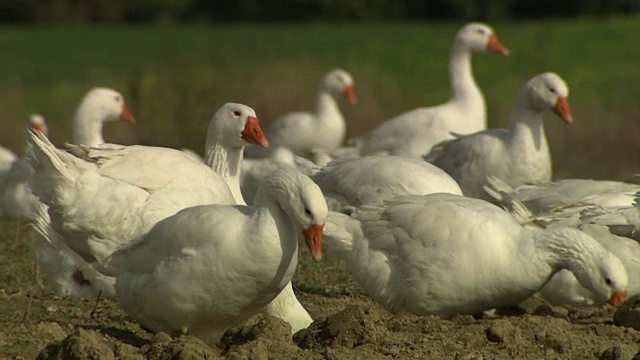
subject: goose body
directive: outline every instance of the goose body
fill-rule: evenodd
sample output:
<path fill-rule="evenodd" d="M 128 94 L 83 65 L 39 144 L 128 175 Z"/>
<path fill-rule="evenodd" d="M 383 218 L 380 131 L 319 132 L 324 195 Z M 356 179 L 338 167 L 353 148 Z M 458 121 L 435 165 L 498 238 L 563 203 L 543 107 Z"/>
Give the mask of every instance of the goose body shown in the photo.
<path fill-rule="evenodd" d="M 375 204 L 381 204 L 385 201 L 399 196 L 410 195 L 423 195 L 441 192 L 462 195 L 460 187 L 450 176 L 437 167 L 422 160 L 395 156 L 377 155 L 333 161 L 310 176 L 321 188 L 332 210 L 339 210 L 347 206 L 355 206 Z"/>
<path fill-rule="evenodd" d="M 273 150 L 268 157 L 251 159 L 245 159 L 242 163 L 242 169 L 240 175 L 240 186 L 243 197 L 248 204 L 252 204 L 258 188 L 263 179 L 269 174 L 274 171 L 278 171 L 284 168 L 291 169 L 296 168 L 296 156 L 288 148 L 280 147 Z"/>
<path fill-rule="evenodd" d="M 363 155 L 382 153 L 410 157 L 419 158 L 428 153 L 435 144 L 453 138 L 453 134 L 469 134 L 486 129 L 487 124 L 485 100 L 473 77 L 471 66 L 471 57 L 474 52 L 494 52 L 504 55 L 508 55 L 508 50 L 499 41 L 492 28 L 485 24 L 477 23 L 469 23 L 461 28 L 457 33 L 452 46 L 449 59 L 449 78 L 451 86 L 452 95 L 449 101 L 438 106 L 418 108 L 404 113 L 384 122 L 362 138 L 362 151 Z"/>
<path fill-rule="evenodd" d="M 583 206 L 590 207 L 595 205 L 603 208 L 618 207 L 632 207 L 640 190 L 640 185 L 615 181 L 583 179 L 565 179 L 548 182 L 543 182 L 522 185 L 515 188 L 494 177 L 488 177 L 487 182 L 489 190 L 502 191 L 521 202 L 534 214 L 543 214 L 569 207 Z M 499 195 L 491 196 L 499 199 Z"/>
<path fill-rule="evenodd" d="M 442 143 L 425 156 L 425 159 L 443 169 L 459 183 L 464 195 L 484 199 L 491 199 L 483 187 L 488 176 L 495 176 L 513 187 L 528 183 L 551 181 L 551 159 L 542 121 L 542 113 L 547 110 L 553 110 L 567 122 L 571 124 L 572 118 L 567 99 L 568 89 L 564 81 L 555 73 L 544 73 L 530 79 L 521 89 L 514 102 L 509 120 L 509 129 L 492 129 L 465 136 Z"/>
<path fill-rule="evenodd" d="M 187 208 L 161 221 L 140 239 L 115 252 L 97 269 L 116 279 L 115 287 L 117 299 L 126 312 L 148 329 L 173 334 L 192 334 L 214 345 L 228 328 L 235 326 L 257 313 L 277 295 L 289 282 L 297 266 L 297 238 L 304 236 L 315 260 L 321 259 L 322 228 L 327 214 L 327 208 L 319 188 L 302 174 L 290 170 L 271 174 L 264 180 L 253 207 L 241 206 L 210 205 Z"/>
<path fill-rule="evenodd" d="M 596 241 L 579 230 L 563 227 L 544 230 L 525 228 L 498 207 L 482 200 L 450 194 L 434 194 L 418 197 L 406 197 L 378 206 L 365 206 L 358 208 L 352 217 L 332 212 L 325 227 L 325 245 L 328 251 L 344 258 L 353 277 L 363 290 L 375 299 L 378 304 L 393 312 L 404 311 L 418 315 L 432 314 L 447 317 L 459 314 L 474 314 L 488 309 L 517 304 L 543 287 L 550 277 L 562 268 L 571 270 L 595 295 L 601 303 L 607 300 L 616 305 L 624 301 L 627 284 L 627 274 L 619 259 L 605 249 Z"/>

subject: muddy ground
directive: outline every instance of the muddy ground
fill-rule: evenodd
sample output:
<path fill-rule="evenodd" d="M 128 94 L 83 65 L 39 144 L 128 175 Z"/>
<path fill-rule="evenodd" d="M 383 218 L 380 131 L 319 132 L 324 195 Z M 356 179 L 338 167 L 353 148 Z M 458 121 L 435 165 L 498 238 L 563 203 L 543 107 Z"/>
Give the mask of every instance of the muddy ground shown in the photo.
<path fill-rule="evenodd" d="M 294 280 L 299 299 L 316 320 L 312 326 L 291 337 L 289 325 L 276 319 L 257 316 L 248 323 L 226 333 L 221 348 L 212 348 L 189 336 L 173 339 L 166 334 L 151 334 L 133 322 L 110 300 L 101 301 L 93 315 L 94 300 L 81 300 L 59 297 L 38 285 L 34 264 L 29 229 L 22 224 L 12 221 L 3 221 L 0 225 L 0 359 L 200 359 L 388 359 L 585 359 L 639 359 L 640 326 L 640 304 L 631 299 L 617 310 L 607 305 L 586 309 L 554 307 L 535 297 L 514 308 L 498 310 L 494 316 L 459 316 L 449 320 L 437 318 L 388 313 L 362 294 L 350 280 L 343 264 L 331 260 L 315 265 L 305 251 L 301 251 L 301 264 Z"/>

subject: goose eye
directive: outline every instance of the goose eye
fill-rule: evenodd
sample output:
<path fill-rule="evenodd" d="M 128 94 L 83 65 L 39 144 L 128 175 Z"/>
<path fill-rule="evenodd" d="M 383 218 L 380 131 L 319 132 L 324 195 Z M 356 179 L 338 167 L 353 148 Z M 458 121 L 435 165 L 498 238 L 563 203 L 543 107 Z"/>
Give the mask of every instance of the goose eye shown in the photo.
<path fill-rule="evenodd" d="M 307 216 L 311 216 L 312 215 L 310 210 L 307 208 L 305 208 L 304 211 Z"/>
<path fill-rule="evenodd" d="M 236 110 L 236 111 L 233 112 L 233 114 L 237 117 L 241 116 L 241 112 Z"/>
<path fill-rule="evenodd" d="M 555 94 L 556 93 L 556 89 L 552 87 L 548 87 L 548 90 L 553 93 Z"/>
<path fill-rule="evenodd" d="M 116 102 L 120 102 L 121 101 L 121 97 L 119 96 L 115 96 L 114 99 Z"/>
<path fill-rule="evenodd" d="M 478 29 L 475 31 L 479 34 L 484 34 L 484 29 Z"/>
<path fill-rule="evenodd" d="M 612 285 L 612 282 L 610 278 L 605 278 L 605 283 L 608 285 Z"/>

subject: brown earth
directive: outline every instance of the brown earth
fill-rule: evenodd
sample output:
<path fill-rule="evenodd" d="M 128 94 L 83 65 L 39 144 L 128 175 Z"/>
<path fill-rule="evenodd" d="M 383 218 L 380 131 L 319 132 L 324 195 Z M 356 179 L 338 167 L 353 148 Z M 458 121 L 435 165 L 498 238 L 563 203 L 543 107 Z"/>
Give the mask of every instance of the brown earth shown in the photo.
<path fill-rule="evenodd" d="M 420 317 L 404 314 L 392 314 L 382 309 L 359 291 L 340 262 L 326 261 L 320 264 L 311 263 L 307 252 L 301 252 L 301 264 L 294 280 L 299 299 L 316 320 L 311 327 L 291 336 L 289 325 L 277 319 L 257 316 L 244 326 L 230 330 L 223 339 L 221 347 L 211 348 L 195 338 L 186 336 L 175 339 L 164 333 L 151 334 L 130 320 L 113 301 L 101 300 L 92 316 L 95 299 L 81 300 L 59 297 L 38 285 L 28 228 L 18 223 L 4 221 L 0 226 L 0 358 L 27 359 L 211 359 L 223 358 L 234 359 L 560 359 L 640 359 L 640 304 L 631 299 L 617 310 L 607 305 L 585 309 L 570 309 L 550 306 L 536 296 L 515 308 L 498 310 L 494 316 L 458 316 L 447 321 L 434 316 Z"/>

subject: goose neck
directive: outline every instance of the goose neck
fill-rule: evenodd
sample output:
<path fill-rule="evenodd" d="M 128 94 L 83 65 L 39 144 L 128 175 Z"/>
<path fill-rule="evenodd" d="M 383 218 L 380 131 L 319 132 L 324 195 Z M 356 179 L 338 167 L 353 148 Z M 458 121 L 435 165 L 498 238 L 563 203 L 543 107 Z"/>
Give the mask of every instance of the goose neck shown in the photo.
<path fill-rule="evenodd" d="M 482 94 L 474 79 L 471 66 L 471 61 L 472 51 L 466 46 L 459 43 L 454 43 L 450 53 L 449 64 L 449 77 L 451 85 L 452 95 L 452 99 L 460 101 L 470 101 L 481 102 L 484 109 L 484 99 Z"/>
<path fill-rule="evenodd" d="M 297 241 L 296 228 L 291 217 L 281 203 L 279 199 L 286 199 L 290 198 L 290 194 L 283 188 L 263 184 L 259 187 L 255 196 L 253 206 L 260 215 L 273 219 L 278 231 L 279 242 L 278 245 L 283 249 L 293 247 L 297 252 Z"/>
<path fill-rule="evenodd" d="M 318 118 L 322 119 L 326 117 L 341 116 L 337 103 L 333 95 L 332 95 L 326 90 L 320 90 L 318 95 L 317 104 L 317 110 Z"/>
<path fill-rule="evenodd" d="M 543 230 L 537 230 L 537 235 L 534 241 L 538 248 L 538 252 L 554 270 L 550 276 L 562 269 L 566 269 L 574 273 L 578 279 L 585 273 L 587 264 L 593 264 L 593 259 L 598 256 L 598 247 L 593 246 L 593 241 L 588 241 L 586 235 L 580 234 L 580 230 L 570 228 L 556 227 Z"/>
<path fill-rule="evenodd" d="M 275 271 L 271 277 L 271 281 L 266 287 L 270 289 L 274 288 L 278 290 L 263 300 L 270 301 L 278 293 L 283 289 L 290 280 L 297 266 L 298 256 L 298 242 L 295 227 L 290 218 L 277 200 L 273 193 L 261 186 L 256 195 L 253 207 L 256 215 L 257 224 L 260 229 L 271 229 L 271 231 L 262 235 L 253 237 L 254 246 L 259 249 L 259 254 L 261 254 L 259 261 L 264 270 L 269 271 Z M 256 228 L 256 232 L 261 231 Z"/>
<path fill-rule="evenodd" d="M 105 142 L 102 135 L 102 131 L 104 119 L 100 111 L 89 105 L 82 105 L 76 112 L 73 125 L 73 142 L 77 144 L 81 144 L 89 146 L 97 146 Z"/>
<path fill-rule="evenodd" d="M 547 145 L 542 119 L 542 115 L 541 111 L 533 109 L 528 105 L 524 96 L 518 96 L 514 103 L 509 120 L 508 134 L 509 133 L 508 143 L 513 146 L 523 146 L 532 147 L 537 151 L 543 150 Z"/>
<path fill-rule="evenodd" d="M 225 180 L 231 191 L 234 198 L 238 204 L 246 204 L 242 196 L 240 188 L 240 174 L 241 164 L 243 157 L 243 153 L 244 147 L 228 147 L 224 146 L 217 141 L 213 142 L 208 141 L 205 147 L 205 164 L 209 166 Z"/>

